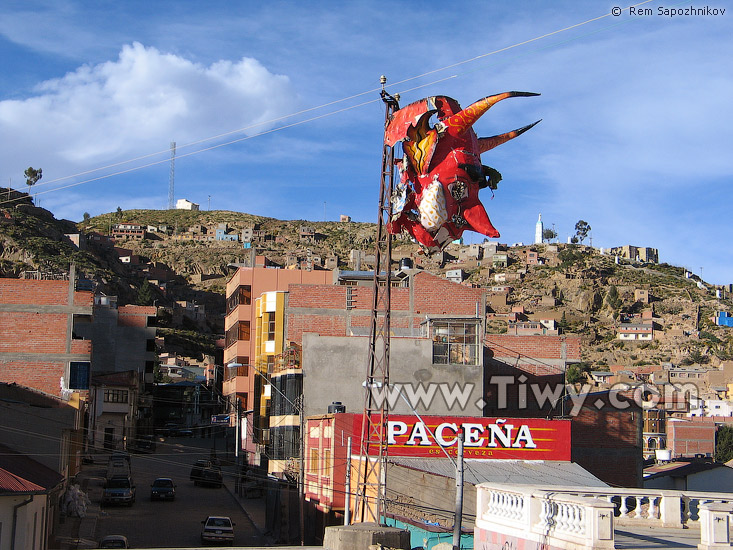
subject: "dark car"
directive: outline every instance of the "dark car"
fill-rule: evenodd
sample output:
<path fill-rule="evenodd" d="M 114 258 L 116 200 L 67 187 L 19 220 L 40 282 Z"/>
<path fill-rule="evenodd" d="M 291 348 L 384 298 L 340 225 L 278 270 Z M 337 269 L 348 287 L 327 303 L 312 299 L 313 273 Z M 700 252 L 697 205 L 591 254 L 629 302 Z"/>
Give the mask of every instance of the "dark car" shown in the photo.
<path fill-rule="evenodd" d="M 203 470 L 211 465 L 210 461 L 201 459 L 195 462 L 190 473 L 190 480 L 197 484 L 201 479 Z"/>
<path fill-rule="evenodd" d="M 126 504 L 131 507 L 135 501 L 135 486 L 132 480 L 129 476 L 115 476 L 106 480 L 103 490 L 102 500 L 102 504 Z"/>
<path fill-rule="evenodd" d="M 151 435 L 143 435 L 138 437 L 134 444 L 134 450 L 139 453 L 154 453 L 156 446 L 155 437 Z"/>
<path fill-rule="evenodd" d="M 107 535 L 100 540 L 99 547 L 101 549 L 125 549 L 129 548 L 128 540 L 125 536 L 121 535 Z"/>
<path fill-rule="evenodd" d="M 222 473 L 220 468 L 212 465 L 202 470 L 201 475 L 199 482 L 201 485 L 214 487 L 219 488 L 223 486 L 223 478 Z"/>
<path fill-rule="evenodd" d="M 151 485 L 151 490 L 150 499 L 153 500 L 159 499 L 160 500 L 175 500 L 175 485 L 171 478 L 157 478 Z"/>

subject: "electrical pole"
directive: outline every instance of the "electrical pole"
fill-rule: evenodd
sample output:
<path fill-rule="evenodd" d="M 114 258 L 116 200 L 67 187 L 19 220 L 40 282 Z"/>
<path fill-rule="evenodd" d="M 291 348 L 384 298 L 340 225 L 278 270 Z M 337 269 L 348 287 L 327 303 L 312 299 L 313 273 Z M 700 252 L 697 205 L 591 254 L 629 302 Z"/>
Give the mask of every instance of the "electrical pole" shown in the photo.
<path fill-rule="evenodd" d="M 347 442 L 347 459 L 346 466 L 345 489 L 345 502 L 344 525 L 347 526 L 350 524 L 350 508 L 351 504 L 350 500 L 351 494 L 351 465 L 352 443 L 352 437 L 348 437 Z"/>
<path fill-rule="evenodd" d="M 304 488 L 304 480 L 305 440 L 306 436 L 305 431 L 304 402 L 304 393 L 301 393 L 297 401 L 299 411 L 300 445 L 299 489 L 299 515 L 300 545 L 305 546 L 305 536 L 304 531 L 305 527 Z"/>
<path fill-rule="evenodd" d="M 174 190 L 175 168 L 176 142 L 170 142 L 171 155 L 170 160 L 169 186 L 168 209 L 174 209 Z"/>
<path fill-rule="evenodd" d="M 458 454 L 456 464 L 456 501 L 454 527 L 452 544 L 454 550 L 460 550 L 460 545 L 462 518 L 463 498 L 464 474 L 464 465 L 463 461 L 464 447 L 464 432 L 462 427 L 458 434 Z"/>
<path fill-rule="evenodd" d="M 392 236 L 385 228 L 392 215 L 391 198 L 394 186 L 394 149 L 383 142 L 379 207 L 375 253 L 371 323 L 368 363 L 365 384 L 365 398 L 360 443 L 359 479 L 357 483 L 354 516 L 356 522 L 372 521 L 380 524 L 384 516 L 387 448 L 386 428 L 388 416 L 388 404 L 384 398 L 377 399 L 374 390 L 379 387 L 384 393 L 389 386 L 389 369 L 391 298 L 391 266 Z M 382 89 L 381 96 L 385 106 L 385 129 L 395 111 L 399 109 L 398 97 L 393 97 L 384 90 L 387 77 L 381 77 Z"/>

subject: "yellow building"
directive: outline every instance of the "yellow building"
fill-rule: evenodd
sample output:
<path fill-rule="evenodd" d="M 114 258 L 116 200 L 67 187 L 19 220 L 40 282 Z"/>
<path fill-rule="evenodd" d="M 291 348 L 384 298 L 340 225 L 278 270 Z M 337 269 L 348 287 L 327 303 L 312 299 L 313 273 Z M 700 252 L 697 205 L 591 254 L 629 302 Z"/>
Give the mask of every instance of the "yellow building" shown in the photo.
<path fill-rule="evenodd" d="M 275 365 L 275 358 L 283 353 L 284 345 L 285 317 L 284 313 L 286 292 L 282 291 L 268 291 L 255 300 L 255 352 L 253 365 L 259 375 L 255 375 L 254 408 L 254 428 L 258 435 L 260 443 L 267 446 L 269 442 L 269 426 L 271 387 L 267 382 L 269 376 L 272 372 Z"/>

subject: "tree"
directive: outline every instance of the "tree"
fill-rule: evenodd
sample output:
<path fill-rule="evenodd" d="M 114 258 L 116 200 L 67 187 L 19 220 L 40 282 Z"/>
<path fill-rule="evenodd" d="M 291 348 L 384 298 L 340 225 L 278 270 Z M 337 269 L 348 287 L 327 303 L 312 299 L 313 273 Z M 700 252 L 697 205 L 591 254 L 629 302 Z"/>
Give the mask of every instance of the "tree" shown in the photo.
<path fill-rule="evenodd" d="M 118 206 L 116 210 L 116 218 L 117 220 L 121 220 L 123 216 L 123 212 L 120 206 Z"/>
<path fill-rule="evenodd" d="M 42 168 L 36 169 L 30 167 L 24 171 L 24 175 L 26 179 L 26 183 L 29 188 L 29 193 L 32 186 L 39 181 L 42 177 Z"/>
<path fill-rule="evenodd" d="M 582 365 L 578 364 L 571 364 L 567 366 L 565 373 L 566 375 L 566 382 L 569 384 L 575 384 L 581 382 L 585 380 L 585 373 L 583 370 Z"/>
<path fill-rule="evenodd" d="M 137 305 L 148 306 L 154 304 L 154 299 L 153 295 L 152 286 L 146 278 L 141 285 L 138 291 L 137 299 L 136 301 Z"/>
<path fill-rule="evenodd" d="M 551 241 L 551 240 L 556 238 L 558 233 L 554 230 L 549 228 L 543 230 L 542 237 L 544 241 Z"/>
<path fill-rule="evenodd" d="M 581 244 L 591 230 L 591 226 L 587 222 L 583 220 L 579 220 L 575 226 L 576 236 L 578 240 Z"/>
<path fill-rule="evenodd" d="M 718 429 L 716 438 L 715 457 L 716 462 L 726 462 L 733 459 L 733 427 L 725 425 L 721 425 Z"/>
<path fill-rule="evenodd" d="M 88 212 L 85 212 L 83 215 L 83 221 L 85 222 L 89 222 L 91 216 L 90 215 Z"/>

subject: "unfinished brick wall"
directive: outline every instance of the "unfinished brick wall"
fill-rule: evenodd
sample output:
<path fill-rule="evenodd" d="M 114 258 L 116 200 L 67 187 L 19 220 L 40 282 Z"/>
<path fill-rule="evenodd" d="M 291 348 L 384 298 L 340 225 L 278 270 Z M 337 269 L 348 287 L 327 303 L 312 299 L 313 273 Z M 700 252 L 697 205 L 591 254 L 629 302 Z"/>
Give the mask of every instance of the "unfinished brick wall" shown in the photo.
<path fill-rule="evenodd" d="M 493 362 L 506 364 L 519 369 L 526 373 L 540 376 L 553 375 L 563 372 L 564 363 L 580 362 L 581 337 L 572 335 L 525 335 L 487 334 L 484 339 L 484 344 L 488 351 L 489 357 L 487 363 Z M 496 370 L 501 370 L 498 364 Z"/>
<path fill-rule="evenodd" d="M 571 430 L 572 446 L 572 460 L 611 486 L 632 487 L 641 487 L 643 479 L 643 452 L 642 429 L 643 421 L 641 408 L 632 401 L 628 401 L 629 407 L 622 410 L 615 407 L 609 400 L 608 393 L 599 393 L 589 395 L 579 413 L 572 418 Z"/>
<path fill-rule="evenodd" d="M 144 327 L 148 327 L 148 317 L 156 317 L 156 308 L 152 306 L 145 306 L 127 305 L 118 308 L 118 326 Z"/>
<path fill-rule="evenodd" d="M 673 457 L 693 457 L 697 454 L 714 455 L 715 451 L 716 424 L 708 421 L 688 420 L 683 421 L 667 422 L 667 448 L 671 449 Z"/>
<path fill-rule="evenodd" d="M 373 302 L 373 292 L 370 286 L 351 286 L 290 284 L 288 290 L 287 340 L 301 343 L 303 332 L 314 332 L 324 336 L 348 336 L 350 329 L 366 330 L 370 327 Z M 485 290 L 457 284 L 427 273 L 416 273 L 412 280 L 412 287 L 394 287 L 391 292 L 392 328 L 418 330 L 426 315 L 454 315 L 458 316 L 475 315 L 478 303 L 479 316 L 483 316 L 485 307 Z"/>
<path fill-rule="evenodd" d="M 68 324 L 73 322 L 72 307 L 88 307 L 90 315 L 93 302 L 93 294 L 88 292 L 73 292 L 73 303 L 69 305 L 69 281 L 0 279 L 0 368 L 0 381 L 17 384 L 57 396 L 61 396 L 61 380 L 66 374 L 68 360 L 80 360 L 79 356 L 85 355 L 88 361 L 91 351 L 91 342 L 71 339 L 72 331 Z"/>
<path fill-rule="evenodd" d="M 424 314 L 476 315 L 476 307 L 479 303 L 479 316 L 483 317 L 485 312 L 486 294 L 484 289 L 471 287 L 454 283 L 422 271 L 414 276 L 414 313 Z"/>

